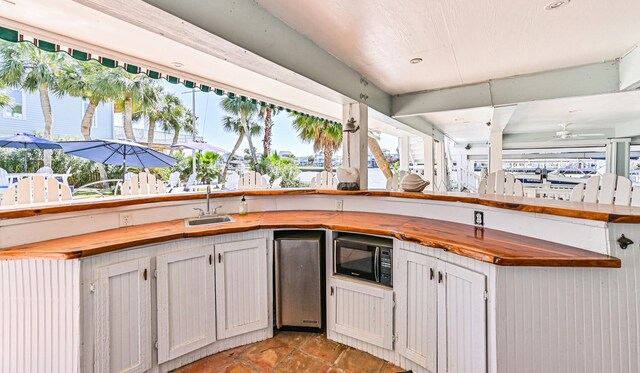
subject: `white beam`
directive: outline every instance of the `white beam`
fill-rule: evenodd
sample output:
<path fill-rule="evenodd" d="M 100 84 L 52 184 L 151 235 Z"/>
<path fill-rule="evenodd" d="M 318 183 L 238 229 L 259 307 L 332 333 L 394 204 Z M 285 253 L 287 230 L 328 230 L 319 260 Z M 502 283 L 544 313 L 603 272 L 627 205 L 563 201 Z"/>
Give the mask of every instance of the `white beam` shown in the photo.
<path fill-rule="evenodd" d="M 619 66 L 617 60 L 600 63 L 498 79 L 476 84 L 397 96 L 392 98 L 392 116 L 399 118 L 435 112 L 473 108 L 477 107 L 510 105 L 524 102 L 619 92 Z"/>
<path fill-rule="evenodd" d="M 620 59 L 620 90 L 630 90 L 640 88 L 640 47 L 637 46 Z"/>
<path fill-rule="evenodd" d="M 489 172 L 494 172 L 502 169 L 502 155 L 503 151 L 502 136 L 502 132 L 492 131 L 490 135 L 489 160 Z"/>
<path fill-rule="evenodd" d="M 276 65 L 267 65 L 256 59 L 243 58 L 237 53 L 231 56 L 225 55 L 225 49 L 218 51 L 219 57 L 267 76 L 273 75 L 270 69 L 283 67 L 293 73 L 281 77 L 296 82 L 295 74 L 307 78 L 356 101 L 365 101 L 368 105 L 385 114 L 390 114 L 390 96 L 375 85 L 367 81 L 357 72 L 333 56 L 268 12 L 253 0 L 218 1 L 184 0 L 144 0 L 143 1 L 209 33 L 211 37 L 219 37 L 241 48 L 245 55 L 256 55 L 271 62 Z M 74 0 L 102 11 L 108 10 L 111 14 L 139 26 L 141 22 L 112 6 L 113 0 Z M 201 48 L 192 41 L 189 34 L 175 35 L 165 30 L 162 35 L 196 48 Z M 159 26 L 146 23 L 140 27 L 152 27 L 156 33 Z M 128 3 L 140 3 L 140 0 L 128 0 L 121 6 L 126 7 Z M 185 22 L 173 22 L 180 27 Z"/>
<path fill-rule="evenodd" d="M 365 104 L 359 103 L 343 104 L 343 123 L 346 123 L 349 119 L 354 118 L 356 127 L 359 127 L 357 132 L 353 133 L 344 132 L 342 145 L 343 151 L 343 167 L 353 167 L 359 170 L 359 183 L 360 189 L 364 190 L 368 189 L 368 108 Z"/>
<path fill-rule="evenodd" d="M 606 147 L 606 173 L 614 173 L 620 176 L 629 177 L 630 157 L 630 138 L 615 138 L 610 140 Z"/>

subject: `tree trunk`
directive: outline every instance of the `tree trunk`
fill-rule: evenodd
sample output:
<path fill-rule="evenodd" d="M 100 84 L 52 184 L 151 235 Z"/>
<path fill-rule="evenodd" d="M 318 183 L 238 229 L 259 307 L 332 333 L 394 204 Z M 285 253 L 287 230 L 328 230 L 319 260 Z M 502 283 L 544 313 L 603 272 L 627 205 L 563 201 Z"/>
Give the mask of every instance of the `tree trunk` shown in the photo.
<path fill-rule="evenodd" d="M 124 119 L 123 123 L 124 131 L 126 138 L 131 141 L 136 141 L 132 126 L 133 108 L 133 101 L 132 97 L 126 97 L 124 101 Z"/>
<path fill-rule="evenodd" d="M 332 172 L 333 165 L 332 164 L 332 158 L 333 152 L 329 147 L 325 147 L 324 150 L 324 169 L 329 172 Z"/>
<path fill-rule="evenodd" d="M 369 135 L 368 140 L 368 145 L 369 149 L 374 157 L 375 160 L 378 167 L 382 172 L 386 179 L 392 178 L 392 172 L 391 172 L 389 163 L 379 145 L 378 141 Z"/>
<path fill-rule="evenodd" d="M 147 143 L 150 148 L 152 144 L 153 144 L 156 124 L 156 119 L 153 117 L 149 117 L 148 134 Z"/>
<path fill-rule="evenodd" d="M 249 145 L 251 155 L 254 165 L 257 165 L 257 158 L 256 154 L 255 149 L 252 142 L 252 137 L 249 131 L 248 124 L 248 118 L 242 116 L 241 121 L 241 122 L 243 126 L 245 135 L 247 137 Z"/>
<path fill-rule="evenodd" d="M 244 137 L 244 134 L 240 134 L 237 141 L 234 146 L 226 162 L 222 173 L 221 176 L 224 179 L 220 181 L 223 183 L 226 183 L 226 178 L 229 165 L 235 154 L 237 150 L 241 144 Z"/>
<path fill-rule="evenodd" d="M 176 145 L 178 143 L 180 132 L 180 128 L 175 128 L 173 137 L 172 141 L 172 145 Z M 173 155 L 176 149 L 172 147 L 170 151 L 170 155 Z"/>
<path fill-rule="evenodd" d="M 267 157 L 270 153 L 270 147 L 272 139 L 272 129 L 273 125 L 272 114 L 272 110 L 269 106 L 265 110 L 264 128 L 263 147 L 263 154 Z"/>
<path fill-rule="evenodd" d="M 91 140 L 91 132 L 92 124 L 96 109 L 97 105 L 91 102 L 90 101 L 83 117 L 81 124 L 81 132 L 83 136 L 84 140 Z"/>
<path fill-rule="evenodd" d="M 52 128 L 53 122 L 52 109 L 49 94 L 48 85 L 40 85 L 39 89 L 40 101 L 44 119 L 44 138 L 51 140 L 52 138 Z M 52 159 L 52 150 L 44 150 L 44 167 L 51 167 Z"/>

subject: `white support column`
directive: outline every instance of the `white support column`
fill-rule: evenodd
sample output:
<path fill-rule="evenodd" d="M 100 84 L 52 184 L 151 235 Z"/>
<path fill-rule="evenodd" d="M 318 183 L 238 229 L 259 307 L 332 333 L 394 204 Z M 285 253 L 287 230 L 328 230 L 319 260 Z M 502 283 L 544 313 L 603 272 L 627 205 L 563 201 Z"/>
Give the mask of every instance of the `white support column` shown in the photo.
<path fill-rule="evenodd" d="M 409 158 L 410 146 L 410 140 L 409 136 L 403 136 L 399 138 L 399 168 L 402 170 L 409 170 L 410 156 Z"/>
<path fill-rule="evenodd" d="M 606 173 L 614 173 L 620 176 L 629 177 L 630 157 L 630 138 L 616 138 L 610 139 L 610 143 L 606 146 Z"/>
<path fill-rule="evenodd" d="M 434 186 L 434 190 L 441 191 L 446 191 L 445 183 L 446 175 L 445 150 L 444 138 L 443 140 L 434 142 L 434 149 L 435 165 L 436 165 L 435 172 L 436 176 L 435 179 L 437 183 Z"/>
<path fill-rule="evenodd" d="M 502 154 L 503 150 L 502 145 L 502 131 L 492 131 L 490 135 L 489 161 L 489 172 L 494 172 L 502 169 Z"/>
<path fill-rule="evenodd" d="M 426 135 L 423 136 L 424 150 L 424 178 L 431 183 L 425 189 L 429 191 L 433 191 L 435 182 L 434 177 L 434 144 L 433 137 Z"/>
<path fill-rule="evenodd" d="M 355 125 L 360 128 L 354 133 L 346 133 L 345 131 L 342 144 L 343 148 L 343 167 L 353 167 L 358 169 L 360 177 L 359 184 L 361 190 L 368 190 L 368 106 L 362 103 L 343 104 L 343 123 L 345 123 L 352 117 L 356 120 Z"/>

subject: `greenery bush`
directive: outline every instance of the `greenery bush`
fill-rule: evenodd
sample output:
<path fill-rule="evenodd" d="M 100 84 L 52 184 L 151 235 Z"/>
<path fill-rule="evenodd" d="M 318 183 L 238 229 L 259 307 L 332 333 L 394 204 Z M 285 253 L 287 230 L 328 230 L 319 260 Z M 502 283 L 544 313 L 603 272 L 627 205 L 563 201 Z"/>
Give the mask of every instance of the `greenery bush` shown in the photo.
<path fill-rule="evenodd" d="M 297 178 L 301 171 L 295 164 L 292 159 L 284 158 L 281 157 L 276 153 L 269 155 L 261 158 L 257 166 L 253 167 L 254 170 L 264 175 L 268 175 L 272 181 L 279 177 L 282 177 L 281 188 L 291 188 L 302 187 L 303 183 L 299 180 Z"/>

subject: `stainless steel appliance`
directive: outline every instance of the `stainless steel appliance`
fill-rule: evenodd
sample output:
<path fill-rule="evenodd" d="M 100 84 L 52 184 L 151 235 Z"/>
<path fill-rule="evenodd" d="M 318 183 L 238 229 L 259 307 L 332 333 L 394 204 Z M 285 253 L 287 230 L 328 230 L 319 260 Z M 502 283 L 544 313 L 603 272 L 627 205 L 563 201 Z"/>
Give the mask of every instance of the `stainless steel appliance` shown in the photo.
<path fill-rule="evenodd" d="M 393 286 L 393 264 L 392 266 L 393 249 L 392 240 L 373 236 L 350 234 L 342 234 L 334 240 L 334 273 L 355 277 L 379 283 L 388 286 Z"/>
<path fill-rule="evenodd" d="M 323 303 L 324 295 L 323 291 L 324 257 L 324 232 L 318 231 L 288 231 L 275 233 L 275 278 L 276 300 L 276 325 L 278 329 L 284 326 L 314 328 L 323 329 Z"/>

